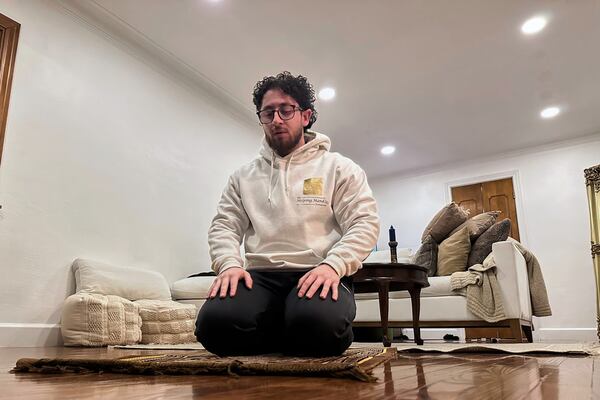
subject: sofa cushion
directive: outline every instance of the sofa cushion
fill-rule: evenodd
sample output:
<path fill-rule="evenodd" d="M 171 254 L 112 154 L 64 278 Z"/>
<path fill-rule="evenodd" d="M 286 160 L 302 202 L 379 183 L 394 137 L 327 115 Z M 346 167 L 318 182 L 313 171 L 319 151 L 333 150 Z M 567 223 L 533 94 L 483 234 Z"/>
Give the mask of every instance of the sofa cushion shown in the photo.
<path fill-rule="evenodd" d="M 428 235 L 431 235 L 436 242 L 440 243 L 457 227 L 467 220 L 468 216 L 468 212 L 453 202 L 444 207 L 434 216 L 425 229 L 422 235 L 421 241 L 423 242 Z"/>
<path fill-rule="evenodd" d="M 206 279 L 196 279 L 199 278 L 209 278 L 207 277 L 193 277 L 181 279 L 173 284 L 173 297 L 178 300 L 202 300 L 207 298 L 208 294 L 208 290 L 214 278 Z M 464 292 L 464 289 L 459 291 L 452 291 L 450 284 L 450 276 L 435 276 L 428 278 L 430 286 L 421 290 L 421 297 L 436 296 L 442 296 L 459 295 Z M 399 291 L 390 292 L 390 298 L 411 298 L 407 290 Z M 355 300 L 377 298 L 378 294 L 376 293 L 365 293 L 355 294 Z"/>
<path fill-rule="evenodd" d="M 362 262 L 367 263 L 391 263 L 391 252 L 390 248 L 385 250 L 380 250 L 371 252 L 367 258 Z M 411 249 L 409 248 L 396 248 L 397 259 L 399 263 L 410 263 Z"/>
<path fill-rule="evenodd" d="M 465 227 L 446 239 L 439 245 L 438 254 L 437 275 L 441 276 L 450 275 L 455 272 L 467 270 L 467 262 L 471 247 L 468 228 Z"/>
<path fill-rule="evenodd" d="M 171 294 L 169 286 L 166 280 L 160 273 L 141 268 L 117 266 L 101 262 L 85 259 L 76 259 L 72 266 L 75 277 L 77 292 L 119 296 L 129 300 L 148 299 L 171 300 Z"/>
<path fill-rule="evenodd" d="M 466 226 L 468 229 L 471 242 L 473 242 L 482 234 L 492 226 L 496 221 L 497 217 L 500 213 L 500 211 L 489 211 L 476 215 L 469 219 L 459 226 L 452 231 L 449 236 L 450 236 Z"/>
<path fill-rule="evenodd" d="M 428 278 L 430 286 L 422 289 L 421 292 L 421 297 L 455 296 L 464 295 L 466 292 L 464 288 L 453 292 L 450 283 L 450 276 L 436 276 Z M 388 294 L 390 299 L 395 299 L 410 298 L 410 294 L 406 289 L 401 291 L 392 291 Z M 355 300 L 378 299 L 378 293 L 355 293 Z"/>
<path fill-rule="evenodd" d="M 428 269 L 428 276 L 434 276 L 437 270 L 438 252 L 438 245 L 432 237 L 429 234 L 425 239 L 423 243 L 417 252 L 412 258 L 411 262 L 417 265 L 422 266 Z"/>
<path fill-rule="evenodd" d="M 483 233 L 475 242 L 472 247 L 471 252 L 468 258 L 468 266 L 470 266 L 483 263 L 484 259 L 491 253 L 493 243 L 507 240 L 510 231 L 511 225 L 510 219 L 505 219 L 496 223 Z"/>
<path fill-rule="evenodd" d="M 139 315 L 139 305 L 118 296 L 83 293 L 78 293 L 68 297 L 65 301 L 62 309 L 61 330 L 65 346 L 99 346 L 135 344 L 140 342 L 142 334 L 141 329 L 142 321 Z"/>

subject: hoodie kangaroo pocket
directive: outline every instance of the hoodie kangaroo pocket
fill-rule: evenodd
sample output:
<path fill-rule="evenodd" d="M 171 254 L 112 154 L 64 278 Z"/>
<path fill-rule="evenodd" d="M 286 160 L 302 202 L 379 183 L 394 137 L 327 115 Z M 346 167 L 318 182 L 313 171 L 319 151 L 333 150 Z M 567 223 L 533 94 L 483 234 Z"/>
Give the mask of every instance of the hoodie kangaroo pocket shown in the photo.
<path fill-rule="evenodd" d="M 245 256 L 248 262 L 248 267 L 292 267 L 305 268 L 317 265 L 324 259 L 319 256 L 311 249 L 301 251 L 293 252 L 259 253 L 246 253 Z"/>

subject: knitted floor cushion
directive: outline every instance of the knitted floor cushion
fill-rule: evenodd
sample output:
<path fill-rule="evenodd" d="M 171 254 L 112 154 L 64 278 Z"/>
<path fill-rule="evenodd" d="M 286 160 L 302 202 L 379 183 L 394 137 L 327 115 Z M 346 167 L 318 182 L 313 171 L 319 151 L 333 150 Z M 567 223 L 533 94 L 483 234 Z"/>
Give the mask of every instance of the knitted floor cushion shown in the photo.
<path fill-rule="evenodd" d="M 141 343 L 177 344 L 195 342 L 194 330 L 196 311 L 196 307 L 191 304 L 183 304 L 172 301 L 152 300 L 139 300 L 134 302 L 140 307 L 140 314 L 142 321 L 142 336 Z"/>
<path fill-rule="evenodd" d="M 191 304 L 184 304 L 173 301 L 155 300 L 137 300 L 134 303 L 140 306 L 140 315 L 143 321 L 162 322 L 167 322 L 179 320 L 195 319 L 196 313 L 196 307 Z"/>
<path fill-rule="evenodd" d="M 140 342 L 142 335 L 141 329 L 142 321 L 139 315 L 139 305 L 118 296 L 83 293 L 76 293 L 65 300 L 62 313 L 61 330 L 65 346 L 89 346 L 96 347 L 121 344 L 134 344 Z"/>
<path fill-rule="evenodd" d="M 179 334 L 194 331 L 195 323 L 194 319 L 187 319 L 185 320 L 180 320 L 167 322 L 163 322 L 143 321 L 141 331 L 142 329 L 142 335 L 151 334 Z"/>
<path fill-rule="evenodd" d="M 175 334 L 169 334 L 165 333 L 159 334 L 146 334 L 142 333 L 141 344 L 178 344 L 191 343 L 198 342 L 192 330 L 190 332 Z"/>

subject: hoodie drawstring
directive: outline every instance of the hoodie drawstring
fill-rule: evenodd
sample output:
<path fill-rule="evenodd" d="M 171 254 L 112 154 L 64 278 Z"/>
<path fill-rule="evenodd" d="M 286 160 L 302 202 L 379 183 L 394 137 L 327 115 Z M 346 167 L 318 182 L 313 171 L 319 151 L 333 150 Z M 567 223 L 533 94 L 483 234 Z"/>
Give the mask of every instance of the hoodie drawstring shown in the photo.
<path fill-rule="evenodd" d="M 285 186 L 286 196 L 289 192 L 289 172 L 291 168 L 292 161 L 294 156 L 294 153 L 292 153 L 292 154 L 287 165 L 285 179 Z"/>
<path fill-rule="evenodd" d="M 276 160 L 274 151 L 272 151 L 272 156 L 271 161 L 269 181 L 268 198 L 268 202 L 272 204 L 272 194 L 274 190 L 274 186 L 272 182 L 273 177 L 275 158 Z M 288 162 L 286 167 L 285 178 L 285 189 L 286 195 L 289 194 L 289 176 L 291 164 L 293 160 L 294 154 L 292 154 Z"/>
<path fill-rule="evenodd" d="M 271 203 L 271 199 L 273 188 L 272 184 L 273 170 L 274 170 L 275 154 L 273 150 L 272 152 L 271 164 L 270 169 L 269 185 L 268 194 L 268 202 Z"/>

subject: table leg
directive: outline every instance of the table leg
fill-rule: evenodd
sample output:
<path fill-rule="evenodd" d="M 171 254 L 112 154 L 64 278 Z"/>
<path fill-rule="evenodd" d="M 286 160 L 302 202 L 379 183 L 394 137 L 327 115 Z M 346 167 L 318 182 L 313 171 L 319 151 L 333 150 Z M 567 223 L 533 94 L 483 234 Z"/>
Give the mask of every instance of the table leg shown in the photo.
<path fill-rule="evenodd" d="M 423 340 L 421 339 L 419 322 L 420 314 L 420 294 L 421 288 L 417 287 L 415 288 L 409 289 L 410 297 L 411 295 L 412 315 L 413 320 L 414 340 L 417 345 L 423 345 Z"/>
<path fill-rule="evenodd" d="M 389 296 L 389 281 L 378 281 L 378 294 L 379 300 L 380 316 L 383 332 L 383 345 L 388 348 L 391 344 L 391 341 L 388 336 L 388 318 Z"/>

